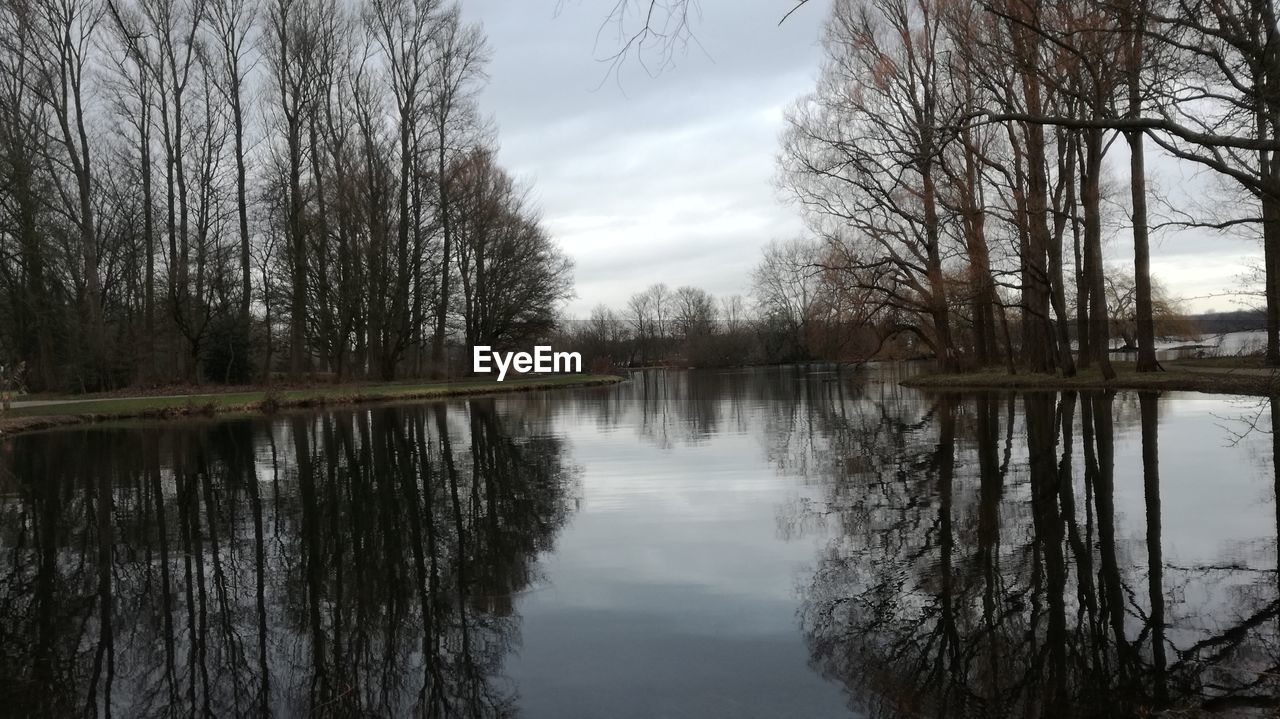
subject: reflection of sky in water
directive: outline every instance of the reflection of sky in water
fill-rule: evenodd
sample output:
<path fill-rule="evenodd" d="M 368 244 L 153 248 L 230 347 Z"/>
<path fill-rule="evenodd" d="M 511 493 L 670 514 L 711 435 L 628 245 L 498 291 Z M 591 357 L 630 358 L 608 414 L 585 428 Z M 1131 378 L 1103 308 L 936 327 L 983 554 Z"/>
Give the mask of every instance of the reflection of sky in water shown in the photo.
<path fill-rule="evenodd" d="M 1170 641 L 1182 649 L 1243 621 L 1274 598 L 1276 582 L 1276 544 L 1277 522 L 1271 452 L 1270 418 L 1262 398 L 1219 396 L 1185 392 L 1167 394 L 1160 402 L 1159 441 L 1163 563 Z M 1135 580 L 1145 579 L 1147 550 L 1140 435 L 1136 426 L 1117 432 L 1115 471 L 1119 538 L 1127 543 Z"/>
<path fill-rule="evenodd" d="M 524 619 L 522 650 L 507 668 L 521 688 L 522 709 L 526 716 L 696 717 L 700 716 L 795 717 L 849 716 L 840 691 L 810 671 L 796 615 L 798 574 L 814 559 L 818 544 L 812 537 L 786 543 L 779 538 L 778 512 L 802 487 L 797 481 L 781 477 L 765 459 L 758 437 L 729 430 L 691 444 L 677 441 L 667 448 L 636 440 L 638 407 L 617 426 L 602 432 L 590 422 L 560 422 L 555 429 L 570 437 L 573 461 L 583 468 L 582 505 L 557 541 L 556 552 L 541 563 L 546 581 L 532 588 L 517 607 Z"/>
<path fill-rule="evenodd" d="M 609 424 L 577 404 L 554 414 L 548 430 L 569 438 L 574 461 L 583 468 L 581 506 L 542 565 L 544 580 L 521 599 L 524 647 L 507 669 L 521 688 L 523 709 L 532 717 L 612 706 L 611 716 L 697 716 L 732 707 L 739 716 L 845 716 L 844 699 L 804 666 L 807 652 L 799 634 L 797 608 L 817 563 L 841 526 L 822 510 L 833 457 L 844 451 L 832 445 L 829 431 L 803 412 L 725 386 L 695 408 L 672 402 L 657 408 L 639 399 L 615 400 Z M 1256 431 L 1236 440 L 1260 405 L 1252 399 L 1170 392 L 1159 402 L 1159 440 L 1168 639 L 1174 647 L 1187 647 L 1259 609 L 1257 583 L 1274 581 L 1276 517 L 1270 471 L 1270 434 Z M 1121 392 L 1114 401 L 1114 468 L 1117 556 L 1131 611 L 1124 624 L 1136 637 L 1143 628 L 1132 612 L 1148 613 L 1145 503 L 1137 396 Z M 1000 506 L 1006 544 L 1024 541 L 1030 519 L 1025 420 L 1020 399 L 1016 406 L 1012 465 Z M 891 415 L 917 420 L 930 410 L 930 400 L 913 392 L 874 386 L 861 398 L 848 398 L 843 411 L 854 415 L 887 405 Z M 960 525 L 977 517 L 977 467 L 962 432 L 956 454 L 954 519 Z M 1086 506 L 1081 407 L 1075 410 L 1073 473 L 1079 522 L 1083 525 Z M 925 446 L 937 441 L 934 423 L 904 435 Z M 865 456 L 844 456 L 844 466 L 860 472 L 876 463 Z M 999 399 L 1001 456 L 1004 450 L 1007 399 Z M 831 380 L 811 375 L 807 389 L 828 392 Z M 902 611 L 927 605 L 917 596 L 901 596 Z M 666 389 L 677 397 L 689 389 L 680 383 Z M 620 390 L 629 397 L 646 394 L 634 387 Z"/>
<path fill-rule="evenodd" d="M 0 525 L 0 629 L 17 640 L 0 655 L 0 669 L 31 666 L 41 650 L 28 602 L 37 590 L 79 635 L 47 646 L 79 654 L 59 664 L 87 671 L 96 646 L 97 532 L 88 455 L 112 470 L 95 481 L 114 481 L 114 553 L 120 673 L 113 702 L 123 712 L 140 699 L 163 663 L 165 623 L 131 621 L 142 611 L 175 618 L 175 657 L 192 657 L 190 635 L 208 643 L 212 670 L 226 656 L 256 657 L 257 601 L 263 602 L 274 707 L 301 710 L 357 698 L 343 682 L 357 676 L 368 714 L 398 714 L 419 699 L 424 635 L 439 638 L 430 660 L 467 716 L 473 691 L 513 703 L 523 717 L 847 717 L 850 700 L 871 702 L 874 717 L 945 716 L 955 695 L 975 696 L 1014 715 L 1071 715 L 1051 692 L 1045 663 L 1064 648 L 1060 672 L 1085 716 L 1117 699 L 1147 701 L 1153 675 L 1141 411 L 1137 394 L 1122 391 L 1109 403 L 1081 394 L 1072 405 L 1072 482 L 1059 487 L 1061 397 L 1051 394 L 932 397 L 896 386 L 893 373 L 914 368 L 873 368 L 883 382 L 785 368 L 714 373 L 648 373 L 623 386 L 426 404 L 285 414 L 271 418 L 92 427 L 16 436 L 0 475 L 12 479 Z M 1276 512 L 1269 410 L 1257 400 L 1172 392 L 1158 400 L 1164 603 L 1171 679 L 1181 702 L 1199 703 L 1206 682 L 1269 699 L 1277 690 Z M 1104 478 L 1085 479 L 1085 407 L 1112 409 L 1115 552 L 1103 548 L 1098 492 Z M 226 573 L 232 631 L 188 632 L 187 563 L 212 578 L 217 558 Z M 41 544 L 55 548 L 58 592 L 39 582 L 39 563 L 4 564 Z M 261 670 L 247 663 L 209 691 L 226 708 L 232 687 L 253 687 Z M 1116 686 L 1116 627 L 1135 654 L 1127 660 L 1142 689 Z M 146 581 L 166 551 L 174 589 L 166 605 Z M 0 672 L 0 700 L 35 687 Z M 54 677 L 49 690 L 79 702 L 84 686 Z M 254 563 L 254 516 L 265 526 L 264 564 Z M 315 692 L 318 662 L 330 664 L 328 694 Z M 183 518 L 179 488 L 201 487 L 187 499 L 200 511 Z M 1122 605 L 1121 615 L 1106 616 L 1108 581 Z M 206 580 L 204 601 L 215 608 L 223 596 Z M 168 532 L 156 532 L 154 513 L 164 506 Z M 262 492 L 262 514 L 254 513 L 249 488 Z M 22 532 L 48 519 L 53 534 Z M 1049 461 L 1030 465 L 1032 443 Z M 1210 642 L 1198 656 L 1182 653 L 1198 642 Z M 1000 672 L 983 675 L 990 655 Z"/>
<path fill-rule="evenodd" d="M 1249 432 L 1236 446 L 1231 445 L 1249 426 L 1239 418 L 1255 415 L 1259 398 L 1233 398 L 1191 393 L 1176 393 L 1160 401 L 1159 439 L 1162 516 L 1165 530 L 1162 546 L 1166 563 L 1183 566 L 1240 562 L 1259 569 L 1274 565 L 1276 522 L 1273 487 L 1265 469 L 1255 464 L 1256 452 L 1270 453 L 1270 421 L 1267 413 L 1262 413 L 1260 431 Z M 1136 426 L 1120 431 L 1118 426 L 1116 440 L 1116 509 L 1124 518 L 1122 535 L 1145 544 L 1145 534 L 1140 435 Z"/>

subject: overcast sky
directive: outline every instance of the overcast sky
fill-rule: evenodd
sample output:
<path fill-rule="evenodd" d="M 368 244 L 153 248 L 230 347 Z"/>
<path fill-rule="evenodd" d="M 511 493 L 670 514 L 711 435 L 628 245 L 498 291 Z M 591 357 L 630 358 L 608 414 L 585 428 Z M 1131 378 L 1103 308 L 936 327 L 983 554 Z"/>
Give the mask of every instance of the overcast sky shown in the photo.
<path fill-rule="evenodd" d="M 652 77 L 633 59 L 615 76 L 603 61 L 618 48 L 615 27 L 604 26 L 615 0 L 466 0 L 464 14 L 483 23 L 491 45 L 490 81 L 481 101 L 498 125 L 502 162 L 518 176 L 530 182 L 549 229 L 576 263 L 576 297 L 567 308 L 571 316 L 585 317 L 598 302 L 620 307 L 631 294 L 659 280 L 674 287 L 691 283 L 715 294 L 749 294 L 749 276 L 764 243 L 803 232 L 796 209 L 780 202 L 773 181 L 784 107 L 813 87 L 822 54 L 817 40 L 831 0 L 813 0 L 778 25 L 794 0 L 701 0 L 695 33 L 698 45 L 675 57 L 672 65 Z M 1175 295 L 1187 298 L 1218 294 L 1237 285 L 1243 258 L 1259 254 L 1253 244 L 1201 232 L 1156 238 L 1152 270 Z M 1153 158 L 1155 185 L 1177 196 L 1186 185 L 1198 199 L 1212 195 L 1212 183 L 1194 169 Z M 1110 158 L 1118 182 L 1125 181 L 1128 160 L 1123 142 L 1116 142 Z M 1234 309 L 1230 299 L 1218 297 L 1191 301 L 1195 311 Z M 1118 261 L 1131 262 L 1131 251 L 1119 236 L 1107 250 Z"/>

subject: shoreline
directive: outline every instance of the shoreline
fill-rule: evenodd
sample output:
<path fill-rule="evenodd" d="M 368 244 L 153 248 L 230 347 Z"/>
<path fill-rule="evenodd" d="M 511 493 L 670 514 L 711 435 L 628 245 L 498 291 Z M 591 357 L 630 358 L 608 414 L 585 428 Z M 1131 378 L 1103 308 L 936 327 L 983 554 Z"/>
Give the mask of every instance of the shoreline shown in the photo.
<path fill-rule="evenodd" d="M 129 419 L 167 419 L 235 413 L 269 415 L 280 410 L 410 401 L 432 400 L 609 385 L 624 381 L 620 375 L 583 375 L 554 376 L 499 382 L 493 380 L 452 382 L 366 384 L 350 386 L 316 387 L 301 389 L 265 390 L 157 397 L 113 397 L 63 401 L 51 404 L 21 407 L 0 413 L 0 438 L 23 433 L 59 427 Z"/>
<path fill-rule="evenodd" d="M 951 392 L 966 392 L 992 390 L 1042 391 L 1097 390 L 1178 391 L 1223 395 L 1269 396 L 1280 393 L 1280 371 L 1249 368 L 1195 368 L 1166 362 L 1166 370 L 1139 374 L 1130 366 L 1117 366 L 1117 377 L 1110 381 L 1103 379 L 1099 371 L 1093 368 L 1081 371 L 1074 377 L 1039 374 L 1030 372 L 1012 375 L 1003 370 L 991 370 L 968 373 L 928 373 L 900 381 L 901 386 L 932 391 Z"/>

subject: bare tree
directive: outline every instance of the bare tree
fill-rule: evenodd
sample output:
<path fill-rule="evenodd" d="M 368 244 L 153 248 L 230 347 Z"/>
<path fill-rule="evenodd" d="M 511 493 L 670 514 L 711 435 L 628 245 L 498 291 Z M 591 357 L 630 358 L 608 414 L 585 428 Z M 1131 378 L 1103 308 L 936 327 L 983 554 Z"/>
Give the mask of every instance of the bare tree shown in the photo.
<path fill-rule="evenodd" d="M 0 235 L 0 255 L 12 259 L 0 263 L 0 276 L 5 286 L 4 297 L 12 298 L 3 314 L 9 322 L 5 332 L 9 367 L 15 366 L 14 356 L 27 364 L 31 390 L 48 390 L 59 381 L 55 367 L 56 287 L 57 268 L 53 251 L 44 235 L 47 191 L 52 180 L 47 171 L 49 110 L 33 86 L 40 81 L 38 63 L 39 41 L 30 27 L 34 19 L 22 4 L 3 5 L 0 56 L 0 153 L 3 178 L 0 204 L 9 231 Z"/>
<path fill-rule="evenodd" d="M 762 258 L 753 273 L 753 295 L 762 317 L 781 322 L 791 334 L 793 343 L 804 348 L 805 353 L 809 354 L 808 340 L 810 323 L 814 318 L 822 301 L 822 272 L 821 268 L 823 245 L 819 242 L 797 238 L 786 241 L 773 241 L 765 248 Z"/>
<path fill-rule="evenodd" d="M 286 192 L 286 225 L 289 240 L 286 253 L 291 274 L 289 365 L 291 374 L 298 376 L 307 368 L 306 326 L 307 320 L 307 257 L 303 186 L 305 115 L 315 95 L 315 72 L 318 35 L 319 9 L 305 0 L 275 0 L 267 8 L 268 37 L 265 54 L 274 82 L 285 142 Z"/>
<path fill-rule="evenodd" d="M 56 127 L 54 142 L 58 152 L 48 154 L 48 162 L 53 166 L 52 175 L 60 184 L 69 173 L 73 189 L 59 193 L 65 199 L 66 209 L 77 230 L 81 267 L 78 291 L 84 332 L 88 347 L 89 372 L 81 380 L 83 386 L 95 389 L 105 384 L 105 327 L 102 313 L 98 239 L 93 200 L 95 175 L 88 125 L 87 75 L 91 69 L 95 33 L 107 8 L 94 0 L 54 0 L 30 5 L 31 18 L 17 27 L 31 33 L 34 68 L 32 90 L 49 109 Z"/>
<path fill-rule="evenodd" d="M 432 61 L 429 76 L 430 100 L 426 111 L 433 150 L 439 224 L 443 236 L 434 330 L 430 357 L 434 372 L 442 371 L 450 295 L 451 263 L 457 250 L 454 225 L 452 218 L 449 167 L 466 149 L 485 143 L 485 131 L 476 107 L 476 96 L 485 77 L 485 66 L 490 55 L 480 27 L 462 23 L 458 6 L 454 5 L 446 10 L 431 43 Z"/>
<path fill-rule="evenodd" d="M 709 334 L 713 329 L 717 319 L 717 307 L 714 297 L 701 288 L 690 286 L 682 286 L 675 291 L 673 301 L 674 306 L 673 321 L 675 332 L 686 341 L 692 337 Z"/>
<path fill-rule="evenodd" d="M 451 206 L 457 243 L 457 270 L 462 290 L 464 335 L 468 345 L 508 346 L 545 336 L 552 328 L 560 303 L 571 295 L 572 264 L 551 241 L 527 199 L 527 195 L 495 161 L 492 151 L 477 148 L 450 170 L 450 193 L 456 200 Z"/>
<path fill-rule="evenodd" d="M 856 268 L 877 277 L 869 286 L 883 291 L 883 301 L 922 317 L 921 335 L 933 349 L 943 370 L 958 370 L 959 359 L 953 331 L 945 263 L 954 252 L 948 245 L 946 226 L 951 220 L 940 200 L 940 153 L 954 138 L 953 128 L 961 110 L 942 85 L 945 32 L 940 8 L 931 0 L 877 0 L 867 3 L 838 1 L 826 31 L 827 61 L 818 90 L 791 109 L 784 146 L 785 182 L 790 193 L 826 232 L 858 247 L 846 257 Z"/>
<path fill-rule="evenodd" d="M 213 74 L 213 82 L 230 105 L 236 172 L 236 208 L 240 243 L 239 252 L 241 274 L 239 320 L 246 332 L 251 322 L 251 262 L 247 178 L 247 152 L 245 141 L 246 121 L 244 107 L 251 64 L 251 36 L 253 32 L 257 9 L 252 0 L 211 0 L 209 14 L 217 51 L 216 69 Z"/>

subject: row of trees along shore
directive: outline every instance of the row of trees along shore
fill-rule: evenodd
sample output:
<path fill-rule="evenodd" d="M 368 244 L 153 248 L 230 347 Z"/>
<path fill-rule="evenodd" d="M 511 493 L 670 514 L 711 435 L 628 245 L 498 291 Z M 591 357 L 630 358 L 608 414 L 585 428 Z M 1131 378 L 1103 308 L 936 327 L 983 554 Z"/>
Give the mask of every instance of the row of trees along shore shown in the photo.
<path fill-rule="evenodd" d="M 1253 221 L 1266 251 L 1267 361 L 1280 365 L 1280 298 L 1276 291 L 1280 242 L 1280 167 L 1273 158 L 1280 145 L 1280 37 L 1271 0 L 1066 0 L 1052 3 L 1015 0 L 837 0 L 823 38 L 826 58 L 816 89 L 791 107 L 782 149 L 781 180 L 825 245 L 820 267 L 837 273 L 862 300 L 864 314 L 900 313 L 947 370 L 998 363 L 1003 344 L 1011 366 L 1073 375 L 1078 367 L 1095 365 L 1110 378 L 1108 283 L 1102 250 L 1106 211 L 1104 155 L 1122 141 L 1130 160 L 1128 222 L 1132 249 L 1138 371 L 1157 370 L 1145 158 L 1148 140 L 1165 152 L 1216 170 L 1245 191 L 1230 217 L 1203 219 L 1204 223 Z"/>
<path fill-rule="evenodd" d="M 24 364 L 30 390 L 100 390 L 133 383 L 248 382 L 278 372 L 386 379 L 447 372 L 450 346 L 459 342 L 505 344 L 547 332 L 557 307 L 571 292 L 571 264 L 547 234 L 523 187 L 495 162 L 495 131 L 476 103 L 489 53 L 482 29 L 461 19 L 459 5 L 441 0 L 6 0 L 0 8 L 0 365 Z"/>
<path fill-rule="evenodd" d="M 830 249 L 817 238 L 769 243 L 752 275 L 752 295 L 714 295 L 698 287 L 654 284 L 630 297 L 622 306 L 597 305 L 585 319 L 561 323 L 551 337 L 556 347 L 581 351 L 588 367 L 599 373 L 617 367 L 660 366 L 725 367 L 813 362 L 855 364 L 873 359 L 895 360 L 928 358 L 934 349 L 903 319 L 903 314 L 884 311 L 868 317 L 866 299 L 843 282 L 843 273 L 821 269 Z M 1158 282 L 1152 281 L 1153 324 L 1158 337 L 1194 339 L 1210 327 L 1201 327 L 1202 318 L 1217 330 L 1233 326 L 1252 326 L 1258 319 L 1249 311 L 1197 318 L 1187 315 Z M 1108 334 L 1118 339 L 1121 349 L 1136 347 L 1135 279 L 1123 270 L 1112 267 L 1106 273 L 1105 291 L 1111 312 Z M 970 330 L 961 325 L 958 336 L 966 336 Z"/>
<path fill-rule="evenodd" d="M 1006 364 L 1013 370 L 1069 374 L 1094 365 L 1107 377 L 1115 376 L 1107 351 L 1116 307 L 1109 307 L 1103 241 L 1116 243 L 1110 253 L 1133 279 L 1132 304 L 1138 371 L 1156 371 L 1156 302 L 1150 270 L 1152 232 L 1171 225 L 1247 235 L 1262 246 L 1268 365 L 1280 366 L 1280 39 L 1275 0 L 836 0 L 822 38 L 825 59 L 815 88 L 789 108 L 780 155 L 779 185 L 801 210 L 819 248 L 808 269 L 836 287 L 851 322 L 914 335 L 945 370 Z M 1149 211 L 1147 156 L 1153 151 L 1203 171 L 1203 184 L 1231 199 L 1204 207 L 1174 207 L 1169 221 Z M 616 12 L 620 23 L 635 9 L 647 20 L 619 53 L 672 52 L 690 37 L 691 3 L 629 0 Z M 1128 152 L 1128 185 L 1108 181 L 1109 166 Z"/>

